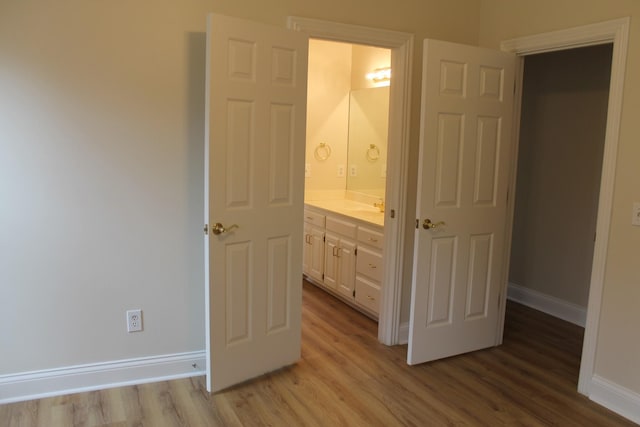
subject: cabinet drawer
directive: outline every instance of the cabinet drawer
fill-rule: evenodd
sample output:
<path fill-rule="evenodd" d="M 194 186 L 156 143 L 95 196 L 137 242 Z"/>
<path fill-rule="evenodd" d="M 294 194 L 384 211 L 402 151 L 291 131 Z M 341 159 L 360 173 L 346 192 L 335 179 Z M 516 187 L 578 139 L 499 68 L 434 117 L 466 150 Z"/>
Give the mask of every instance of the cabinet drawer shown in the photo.
<path fill-rule="evenodd" d="M 307 223 L 315 225 L 320 227 L 324 227 L 325 225 L 325 216 L 319 213 L 318 213 L 305 209 L 304 214 L 304 221 Z"/>
<path fill-rule="evenodd" d="M 380 287 L 374 283 L 369 281 L 362 277 L 356 276 L 355 287 L 355 299 L 357 303 L 365 307 L 369 310 L 377 314 L 379 313 L 379 307 Z"/>
<path fill-rule="evenodd" d="M 382 282 L 382 257 L 380 253 L 360 246 L 358 247 L 356 272 L 364 275 L 379 282 Z"/>
<path fill-rule="evenodd" d="M 356 235 L 357 226 L 353 223 L 349 222 L 333 217 L 328 216 L 326 219 L 326 229 L 332 231 L 341 235 L 355 239 Z"/>
<path fill-rule="evenodd" d="M 360 243 L 368 245 L 379 249 L 383 249 L 383 238 L 384 236 L 382 232 L 376 231 L 362 226 L 358 228 L 357 234 L 357 238 Z"/>

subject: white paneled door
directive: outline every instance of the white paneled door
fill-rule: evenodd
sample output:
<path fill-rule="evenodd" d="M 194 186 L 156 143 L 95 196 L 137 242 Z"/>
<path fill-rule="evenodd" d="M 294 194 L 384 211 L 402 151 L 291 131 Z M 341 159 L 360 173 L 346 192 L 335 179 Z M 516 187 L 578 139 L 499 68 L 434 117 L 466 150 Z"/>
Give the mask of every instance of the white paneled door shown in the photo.
<path fill-rule="evenodd" d="M 301 346 L 301 302 L 303 203 L 307 59 L 308 39 L 305 34 L 213 14 L 208 17 L 207 52 L 205 219 L 208 225 L 205 247 L 206 256 L 207 322 L 207 389 L 214 392 L 293 363 L 299 359 Z"/>
<path fill-rule="evenodd" d="M 414 259 L 408 356 L 408 364 L 415 364 L 493 346 L 498 343 L 499 300 L 505 266 L 505 242 L 507 211 L 507 189 L 509 181 L 515 57 L 511 54 L 441 41 L 424 40 L 420 150 Z"/>

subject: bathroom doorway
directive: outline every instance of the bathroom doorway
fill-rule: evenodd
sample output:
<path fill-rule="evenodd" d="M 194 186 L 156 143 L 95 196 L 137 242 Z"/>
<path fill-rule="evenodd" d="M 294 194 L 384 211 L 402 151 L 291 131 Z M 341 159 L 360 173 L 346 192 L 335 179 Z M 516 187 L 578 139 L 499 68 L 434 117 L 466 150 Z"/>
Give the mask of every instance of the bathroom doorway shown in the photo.
<path fill-rule="evenodd" d="M 303 273 L 308 281 L 347 304 L 352 308 L 376 320 L 379 314 L 382 280 L 385 203 L 389 110 L 389 88 L 391 77 L 391 49 L 325 40 L 309 39 L 308 65 L 305 176 L 304 196 L 305 206 L 303 264 Z"/>
<path fill-rule="evenodd" d="M 413 49 L 413 38 L 412 34 L 297 17 L 289 17 L 288 24 L 289 28 L 307 33 L 311 39 L 336 41 L 353 44 L 371 46 L 390 50 L 390 62 L 393 73 L 389 87 L 388 144 L 388 152 L 385 189 L 384 194 L 384 262 L 381 281 L 384 285 L 381 290 L 380 296 L 378 332 L 379 341 L 388 345 L 398 344 L 400 335 L 400 313 L 402 284 L 404 276 L 403 266 L 404 252 L 404 233 L 407 216 L 406 212 L 408 155 L 410 134 L 409 117 L 411 90 L 410 74 Z"/>

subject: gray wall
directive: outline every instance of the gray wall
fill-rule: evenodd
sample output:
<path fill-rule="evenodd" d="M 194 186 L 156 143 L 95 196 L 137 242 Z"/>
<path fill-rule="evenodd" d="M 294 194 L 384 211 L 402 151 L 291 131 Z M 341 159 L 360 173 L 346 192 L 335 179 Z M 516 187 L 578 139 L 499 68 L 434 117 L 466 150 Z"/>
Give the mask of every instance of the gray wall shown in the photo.
<path fill-rule="evenodd" d="M 594 242 L 598 197 L 606 121 L 611 59 L 611 44 L 593 47 L 529 56 L 525 60 L 524 88 L 523 93 L 514 228 L 510 272 L 511 282 L 583 307 L 587 306 Z"/>
<path fill-rule="evenodd" d="M 90 2 L 67 0 L 56 3 L 13 0 L 0 2 L 0 375 L 5 374 L 90 363 L 204 350 L 203 160 L 206 3 Z M 145 332 L 133 334 L 126 333 L 125 309 L 142 308 Z"/>

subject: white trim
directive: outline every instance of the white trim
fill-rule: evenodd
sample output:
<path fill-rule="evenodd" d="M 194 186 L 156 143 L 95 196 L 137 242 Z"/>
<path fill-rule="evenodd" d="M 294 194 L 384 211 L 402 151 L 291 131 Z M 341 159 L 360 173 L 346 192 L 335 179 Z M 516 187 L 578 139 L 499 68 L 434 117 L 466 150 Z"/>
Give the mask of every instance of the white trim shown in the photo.
<path fill-rule="evenodd" d="M 414 36 L 412 34 L 305 18 L 290 16 L 288 20 L 288 28 L 308 33 L 310 37 L 352 43 L 357 43 L 387 48 L 391 49 L 391 66 L 393 70 L 393 76 L 390 88 L 390 104 L 386 196 L 385 239 L 383 251 L 384 255 L 384 284 L 381 296 L 378 333 L 378 340 L 387 345 L 394 345 L 398 343 L 400 331 L 400 318 L 405 232 L 408 171 L 408 157 L 410 142 L 410 117 L 412 61 Z M 391 210 L 395 210 L 395 219 L 390 218 Z"/>
<path fill-rule="evenodd" d="M 81 365 L 0 376 L 0 404 L 36 399 L 73 393 L 84 392 L 108 388 L 161 381 L 205 375 L 206 354 L 204 350 L 195 352 L 172 354 Z"/>
<path fill-rule="evenodd" d="M 594 375 L 591 382 L 590 393 L 589 399 L 609 409 L 634 422 L 640 424 L 640 394 L 613 383 L 597 375 Z"/>
<path fill-rule="evenodd" d="M 511 300 L 532 308 L 582 327 L 585 327 L 587 308 L 583 307 L 547 294 L 542 293 L 510 282 L 508 287 L 507 298 Z"/>
<path fill-rule="evenodd" d="M 584 339 L 578 386 L 578 392 L 589 396 L 595 365 L 599 320 L 601 308 L 611 217 L 622 105 L 630 18 L 622 18 L 615 20 L 537 35 L 508 40 L 502 43 L 501 49 L 523 56 L 531 54 L 608 43 L 613 43 L 613 51 L 608 109 L 596 231 L 597 237 L 595 243 Z M 509 213 L 513 220 L 513 207 Z M 504 287 L 508 286 L 505 279 Z M 517 85 L 523 85 L 520 80 Z"/>
<path fill-rule="evenodd" d="M 515 213 L 515 193 L 517 173 L 517 163 L 519 147 L 520 120 L 521 114 L 522 85 L 524 74 L 524 60 L 516 56 L 514 75 L 515 91 L 513 100 L 514 104 L 513 112 L 512 135 L 509 184 L 507 192 L 507 204 L 506 227 L 503 258 L 504 266 L 502 270 L 501 284 L 508 285 L 510 260 L 513 236 L 513 224 Z M 498 318 L 496 345 L 501 345 L 503 341 L 506 307 L 507 289 L 500 294 L 499 301 L 500 299 Z"/>

